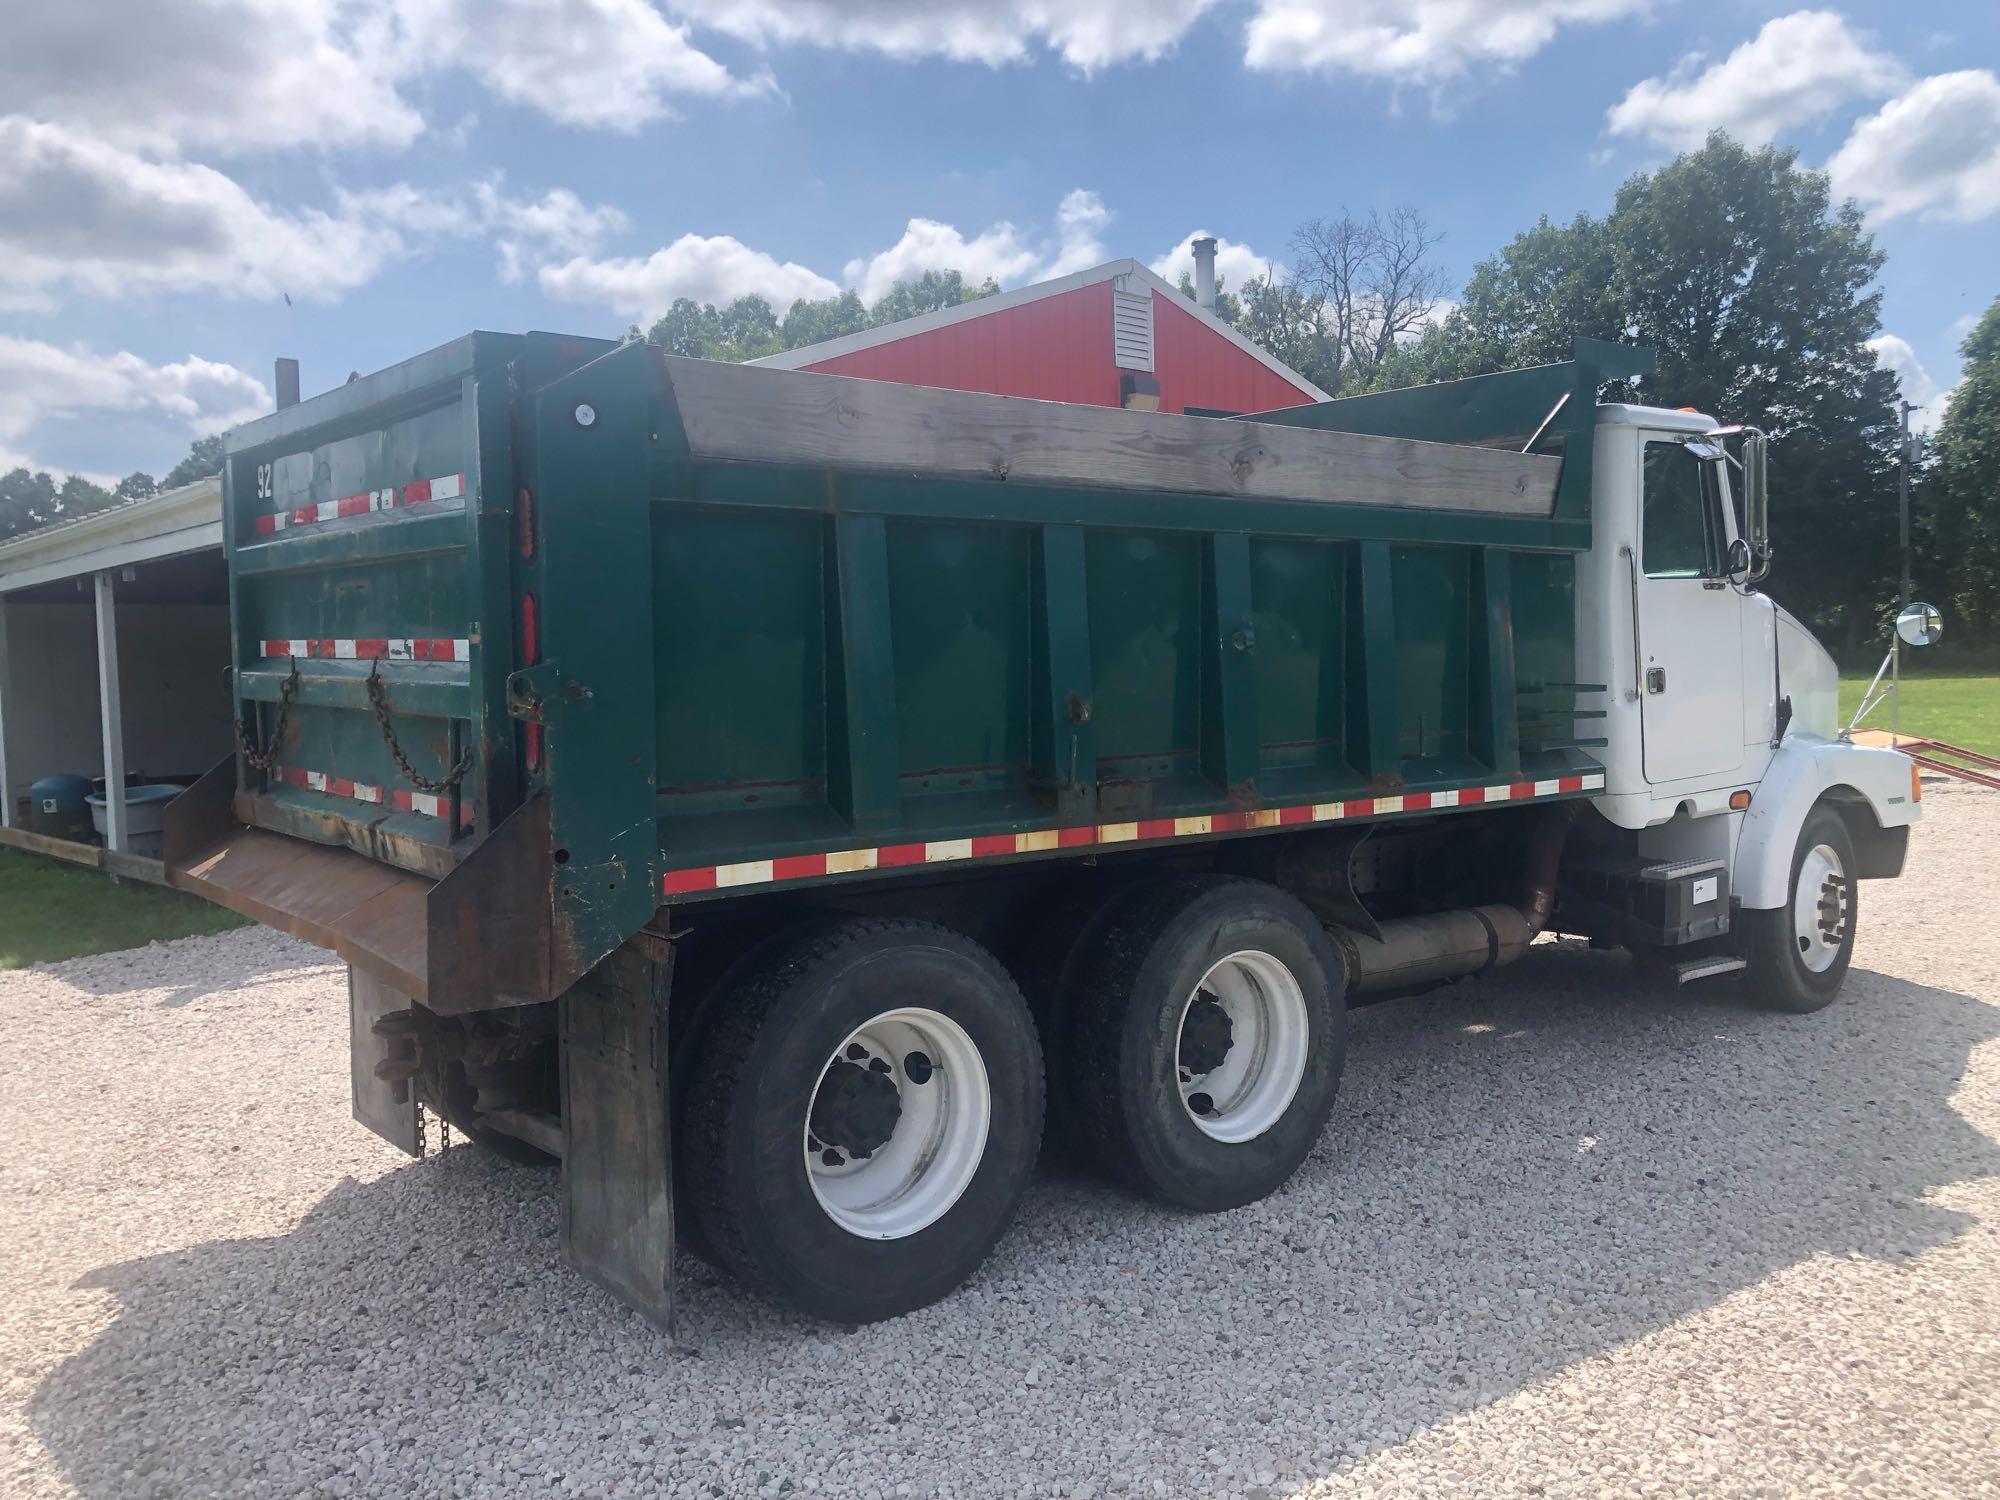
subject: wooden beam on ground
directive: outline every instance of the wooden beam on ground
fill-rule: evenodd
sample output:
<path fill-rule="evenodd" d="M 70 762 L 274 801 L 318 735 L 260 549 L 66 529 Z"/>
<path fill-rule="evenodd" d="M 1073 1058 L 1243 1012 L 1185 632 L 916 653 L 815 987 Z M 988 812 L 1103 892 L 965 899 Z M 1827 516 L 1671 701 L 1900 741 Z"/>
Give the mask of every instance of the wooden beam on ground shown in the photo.
<path fill-rule="evenodd" d="M 98 846 L 54 837 L 15 827 L 0 828 L 0 845 L 68 862 L 95 868 L 103 868 L 105 851 Z"/>

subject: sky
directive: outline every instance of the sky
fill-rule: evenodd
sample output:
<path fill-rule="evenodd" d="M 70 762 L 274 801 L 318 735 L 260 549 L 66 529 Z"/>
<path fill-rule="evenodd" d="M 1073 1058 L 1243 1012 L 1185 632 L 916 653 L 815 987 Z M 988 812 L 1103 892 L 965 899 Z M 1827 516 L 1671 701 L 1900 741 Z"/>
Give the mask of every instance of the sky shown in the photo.
<path fill-rule="evenodd" d="M 1620 182 L 1721 129 L 1790 146 L 1861 205 L 1886 259 L 1879 354 L 1934 425 L 1959 371 L 1958 343 L 2000 289 L 2000 3 L 1964 0 L 1810 8 L 1736 0 L 380 0 L 64 0 L 0 13 L 0 462 L 107 478 L 171 467 L 192 440 L 270 408 L 273 358 L 300 358 L 307 395 L 479 328 L 616 335 L 684 295 L 711 302 L 757 292 L 779 306 L 853 286 L 867 299 L 932 266 L 1017 285 L 1127 255 L 1176 275 L 1197 232 L 1219 235 L 1224 281 L 1285 264 L 1294 228 L 1309 218 L 1411 204 L 1431 220 L 1452 284 L 1535 220 L 1606 211 Z"/>

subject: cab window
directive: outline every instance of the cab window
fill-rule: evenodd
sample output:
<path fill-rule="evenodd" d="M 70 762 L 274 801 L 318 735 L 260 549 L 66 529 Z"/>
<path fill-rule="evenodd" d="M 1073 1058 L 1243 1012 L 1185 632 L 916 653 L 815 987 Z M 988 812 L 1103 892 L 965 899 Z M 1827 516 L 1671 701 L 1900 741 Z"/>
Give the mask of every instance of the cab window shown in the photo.
<path fill-rule="evenodd" d="M 1697 458 L 1680 441 L 1662 440 L 1645 444 L 1642 501 L 1642 566 L 1648 578 L 1700 578 L 1721 576 L 1722 548 L 1718 489 L 1714 463 Z"/>

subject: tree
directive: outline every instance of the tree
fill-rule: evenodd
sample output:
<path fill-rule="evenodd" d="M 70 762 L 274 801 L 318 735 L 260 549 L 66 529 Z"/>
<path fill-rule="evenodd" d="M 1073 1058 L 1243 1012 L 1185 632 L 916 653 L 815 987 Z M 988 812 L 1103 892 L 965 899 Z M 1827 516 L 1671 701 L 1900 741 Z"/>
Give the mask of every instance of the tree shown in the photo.
<path fill-rule="evenodd" d="M 1948 607 L 1947 638 L 1984 646 L 2000 645 L 2000 299 L 1996 299 L 1960 346 L 1964 373 L 1935 435 L 1934 460 L 1918 492 L 1915 505 L 1924 589 L 1934 588 Z"/>
<path fill-rule="evenodd" d="M 1644 399 L 1754 424 L 1772 434 L 1773 593 L 1829 639 L 1853 653 L 1878 632 L 1895 591 L 1894 376 L 1879 367 L 1867 342 L 1880 332 L 1880 291 L 1872 289 L 1884 261 L 1852 203 L 1832 204 L 1826 174 L 1802 169 L 1793 151 L 1769 147 L 1754 152 L 1717 132 L 1702 148 L 1625 182 L 1606 218 L 1537 225 L 1476 269 L 1459 308 L 1384 364 L 1403 378 L 1450 378 L 1566 358 L 1577 335 L 1633 341 L 1656 349 L 1660 373 L 1644 387 Z"/>
<path fill-rule="evenodd" d="M 915 282 L 898 281 L 870 310 L 870 322 L 876 326 L 899 321 L 956 306 L 999 293 L 1000 287 L 991 277 L 976 286 L 968 286 L 961 271 L 927 271 Z"/>
<path fill-rule="evenodd" d="M 75 519 L 115 505 L 117 501 L 113 493 L 79 475 L 70 474 L 57 492 L 57 505 L 61 519 Z"/>
<path fill-rule="evenodd" d="M 0 475 L 0 539 L 13 537 L 47 524 L 56 517 L 56 484 L 46 471 L 31 472 L 23 466 Z"/>
<path fill-rule="evenodd" d="M 784 347 L 790 349 L 823 342 L 867 329 L 871 324 L 870 315 L 856 292 L 849 290 L 834 297 L 821 300 L 801 299 L 793 303 L 782 321 L 779 331 Z"/>
<path fill-rule="evenodd" d="M 114 492 L 120 499 L 131 500 L 146 498 L 158 492 L 159 486 L 151 475 L 143 471 L 135 471 L 118 482 Z"/>
<path fill-rule="evenodd" d="M 1324 389 L 1367 388 L 1382 360 L 1428 325 L 1448 285 L 1446 274 L 1430 257 L 1443 238 L 1416 208 L 1405 205 L 1386 212 L 1372 211 L 1363 219 L 1345 211 L 1335 218 L 1309 220 L 1296 231 L 1291 248 L 1298 265 L 1295 275 L 1299 307 L 1311 309 L 1309 335 L 1327 379 L 1315 379 Z"/>
<path fill-rule="evenodd" d="M 745 295 L 721 309 L 683 297 L 642 333 L 635 327 L 628 337 L 643 338 L 673 354 L 731 362 L 755 359 L 996 294 L 1000 287 L 990 279 L 969 288 L 961 272 L 926 271 L 916 282 L 899 282 L 870 310 L 852 290 L 824 300 L 801 299 L 793 303 L 781 322 L 769 303 L 757 295 Z"/>
<path fill-rule="evenodd" d="M 173 467 L 159 482 L 159 489 L 171 490 L 221 473 L 224 462 L 223 439 L 219 434 L 196 439 L 191 445 L 188 455 Z"/>
<path fill-rule="evenodd" d="M 1235 294 L 1226 293 L 1218 280 L 1215 314 L 1330 394 L 1354 393 L 1424 378 L 1420 373 L 1401 380 L 1384 379 L 1402 350 L 1435 316 L 1447 284 L 1445 272 L 1430 259 L 1441 238 L 1416 209 L 1406 206 L 1360 218 L 1344 212 L 1338 218 L 1309 220 L 1296 231 L 1291 250 L 1300 267 L 1288 275 L 1275 266 L 1245 281 Z M 1193 298 L 1192 278 L 1183 272 L 1178 289 Z"/>

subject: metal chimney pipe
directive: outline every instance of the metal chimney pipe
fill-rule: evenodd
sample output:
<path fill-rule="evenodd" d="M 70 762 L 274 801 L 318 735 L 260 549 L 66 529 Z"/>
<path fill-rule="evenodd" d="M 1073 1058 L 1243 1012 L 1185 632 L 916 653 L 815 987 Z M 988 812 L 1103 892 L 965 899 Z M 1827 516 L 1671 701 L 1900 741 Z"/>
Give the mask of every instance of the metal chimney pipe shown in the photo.
<path fill-rule="evenodd" d="M 1200 308 L 1212 311 L 1215 305 L 1216 295 L 1215 261 L 1218 243 L 1212 236 L 1194 239 L 1191 246 L 1194 263 L 1195 300 Z"/>
<path fill-rule="evenodd" d="M 283 410 L 300 402 L 300 369 L 298 360 L 291 358 L 278 358 L 275 363 L 276 409 Z"/>

